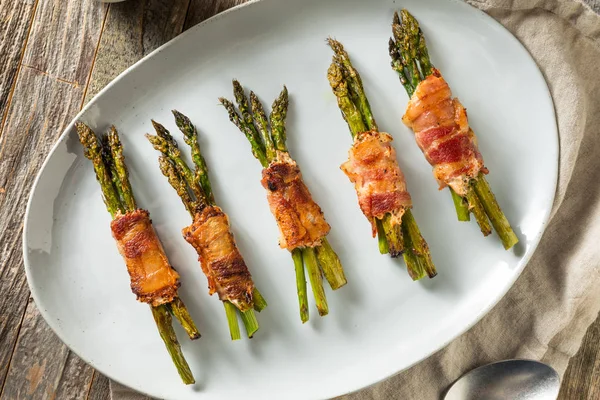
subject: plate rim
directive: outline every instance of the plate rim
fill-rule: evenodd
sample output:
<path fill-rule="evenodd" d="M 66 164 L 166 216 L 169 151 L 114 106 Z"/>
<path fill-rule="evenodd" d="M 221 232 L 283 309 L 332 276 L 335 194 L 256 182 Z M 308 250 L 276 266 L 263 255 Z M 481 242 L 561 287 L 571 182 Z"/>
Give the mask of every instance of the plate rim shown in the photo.
<path fill-rule="evenodd" d="M 526 53 L 535 66 L 540 77 L 544 83 L 544 95 L 550 100 L 553 132 L 548 133 L 554 140 L 553 153 L 550 157 L 554 159 L 552 174 L 553 193 L 547 201 L 549 206 L 544 213 L 539 233 L 531 242 L 531 251 L 522 257 L 520 265 L 514 269 L 514 273 L 496 299 L 478 313 L 469 324 L 465 324 L 458 334 L 446 340 L 427 353 L 420 359 L 413 362 L 400 369 L 396 369 L 365 385 L 360 384 L 356 385 L 350 384 L 343 390 L 337 392 L 334 397 L 351 394 L 371 387 L 404 372 L 425 361 L 448 346 L 452 342 L 463 335 L 478 323 L 506 296 L 530 261 L 538 246 L 547 228 L 554 208 L 558 186 L 560 159 L 560 138 L 555 106 L 546 77 L 529 51 L 517 37 L 503 25 L 485 12 L 470 4 L 465 0 L 434 0 L 434 1 L 454 3 L 459 7 L 473 11 L 507 35 L 509 40 Z M 31 282 L 31 268 L 27 251 L 29 216 L 34 196 L 41 178 L 49 161 L 59 146 L 72 130 L 76 123 L 95 103 L 106 92 L 119 83 L 123 78 L 148 60 L 155 57 L 167 48 L 172 46 L 187 36 L 207 25 L 238 11 L 243 8 L 251 7 L 259 3 L 266 3 L 270 0 L 250 0 L 219 13 L 199 23 L 160 46 L 124 70 L 96 94 L 75 116 L 65 128 L 49 151 L 37 174 L 31 187 L 23 219 L 22 248 L 23 263 L 30 293 L 40 314 L 56 336 L 74 353 L 87 364 L 111 380 L 153 398 L 154 396 L 141 387 L 131 387 L 122 382 L 121 378 L 102 368 L 95 367 L 94 363 L 74 349 L 63 337 L 49 316 L 47 310 L 39 306 L 37 293 Z"/>

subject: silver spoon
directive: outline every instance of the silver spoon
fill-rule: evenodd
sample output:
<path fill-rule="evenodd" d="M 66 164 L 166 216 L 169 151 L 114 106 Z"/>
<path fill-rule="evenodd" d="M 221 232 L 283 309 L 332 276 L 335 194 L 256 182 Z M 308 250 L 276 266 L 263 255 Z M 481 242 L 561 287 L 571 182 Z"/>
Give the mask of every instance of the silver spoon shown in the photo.
<path fill-rule="evenodd" d="M 445 396 L 445 400 L 556 400 L 558 396 L 560 385 L 559 377 L 556 371 L 549 366 L 540 362 L 531 360 L 506 360 L 479 367 L 467 373 L 454 383 Z"/>

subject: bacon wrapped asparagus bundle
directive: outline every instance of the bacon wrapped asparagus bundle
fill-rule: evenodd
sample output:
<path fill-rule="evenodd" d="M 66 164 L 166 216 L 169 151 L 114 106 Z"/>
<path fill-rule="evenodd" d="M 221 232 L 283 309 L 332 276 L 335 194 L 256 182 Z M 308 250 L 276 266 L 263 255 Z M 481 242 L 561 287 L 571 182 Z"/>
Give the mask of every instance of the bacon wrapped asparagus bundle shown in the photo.
<path fill-rule="evenodd" d="M 323 274 L 334 291 L 347 283 L 340 260 L 328 242 L 326 236 L 331 228 L 326 221 L 320 208 L 313 199 L 303 180 L 299 167 L 289 154 L 286 144 L 286 135 L 285 122 L 288 105 L 288 93 L 285 87 L 273 104 L 269 120 L 255 92 L 250 92 L 250 105 L 241 85 L 234 79 L 233 86 L 239 114 L 232 102 L 223 98 L 218 99 L 228 111 L 230 120 L 237 126 L 250 142 L 254 156 L 260 161 L 263 167 L 261 183 L 267 192 L 267 197 L 270 209 L 277 222 L 280 233 L 279 246 L 290 251 L 294 262 L 301 321 L 305 322 L 309 319 L 308 304 L 304 266 L 308 270 L 308 274 L 319 315 L 324 316 L 329 312 L 322 281 Z"/>
<path fill-rule="evenodd" d="M 160 152 L 159 163 L 162 172 L 176 191 L 193 219 L 193 223 L 182 230 L 183 238 L 197 250 L 202 269 L 208 280 L 209 294 L 217 293 L 224 305 L 232 340 L 241 339 L 236 312 L 240 314 L 249 338 L 260 328 L 253 310 L 260 311 L 267 305 L 264 299 L 255 287 L 248 269 L 243 258 L 238 249 L 231 231 L 228 217 L 215 203 L 206 163 L 201 153 L 196 128 L 186 116 L 174 110 L 176 124 L 184 135 L 184 140 L 190 148 L 195 168 L 194 173 L 182 158 L 176 141 L 167 129 L 159 123 L 152 121 L 157 135 L 146 135 L 153 147 Z"/>
<path fill-rule="evenodd" d="M 415 280 L 428 276 L 433 278 L 437 273 L 431 258 L 428 246 L 421 233 L 411 211 L 412 205 L 411 197 L 407 190 L 404 176 L 397 162 L 395 151 L 391 144 L 392 138 L 389 134 L 379 131 L 364 90 L 360 76 L 351 63 L 349 56 L 340 42 L 329 38 L 328 43 L 335 53 L 327 75 L 332 89 L 338 101 L 338 105 L 349 127 L 354 142 L 349 152 L 349 159 L 340 167 L 354 184 L 358 196 L 360 208 L 371 223 L 373 236 L 378 235 L 379 249 L 382 254 L 389 254 L 393 257 L 403 256 L 410 276 Z"/>
<path fill-rule="evenodd" d="M 505 249 L 509 249 L 517 243 L 518 239 L 498 204 L 485 177 L 488 172 L 478 148 L 475 134 L 469 126 L 466 110 L 457 98 L 453 98 L 450 88 L 439 71 L 431 65 L 424 36 L 417 21 L 407 10 L 403 9 L 400 14 L 395 13 L 392 26 L 393 36 L 389 42 L 389 52 L 392 59 L 392 68 L 398 72 L 401 82 L 411 98 L 402 122 L 414 130 L 417 143 L 432 166 L 434 175 L 441 189 L 448 186 L 451 192 L 459 221 L 469 221 L 472 212 L 485 237 L 490 234 L 493 226 L 500 238 Z"/>
<path fill-rule="evenodd" d="M 185 384 L 193 384 L 195 380 L 183 355 L 172 324 L 172 315 L 178 320 L 192 340 L 199 338 L 200 334 L 183 302 L 178 296 L 177 292 L 180 285 L 179 276 L 169 263 L 159 239 L 152 225 L 148 211 L 138 208 L 130 184 L 120 139 L 114 126 L 100 141 L 94 132 L 82 122 L 77 122 L 76 126 L 80 142 L 84 148 L 84 156 L 92 161 L 97 179 L 101 187 L 104 202 L 113 219 L 111 223 L 111 230 L 119 250 L 125 261 L 130 277 L 132 290 L 138 300 L 149 304 L 159 332 L 182 379 Z"/>

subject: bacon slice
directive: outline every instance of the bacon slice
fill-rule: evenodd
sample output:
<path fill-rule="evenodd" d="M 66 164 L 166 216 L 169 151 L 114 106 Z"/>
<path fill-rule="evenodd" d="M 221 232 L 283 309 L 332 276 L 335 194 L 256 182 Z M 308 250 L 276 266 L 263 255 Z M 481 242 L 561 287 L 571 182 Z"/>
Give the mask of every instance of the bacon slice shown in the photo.
<path fill-rule="evenodd" d="M 401 219 L 406 209 L 412 206 L 410 194 L 407 192 L 405 179 L 396 159 L 396 153 L 391 144 L 393 139 L 389 134 L 380 132 L 365 132 L 356 136 L 353 146 L 349 151 L 349 159 L 340 167 L 354 185 L 358 196 L 360 208 L 371 223 L 374 238 L 376 234 L 375 218 L 381 219 L 386 213 L 390 213 L 397 224 L 401 224 Z"/>
<path fill-rule="evenodd" d="M 302 175 L 295 161 L 287 153 L 278 152 L 277 159 L 262 171 L 262 185 L 266 189 L 270 209 L 276 220 L 281 234 L 279 242 L 280 247 L 290 250 L 300 247 L 314 247 L 320 245 L 322 240 L 331 230 L 323 215 L 321 208 L 314 202 L 308 189 L 302 179 Z"/>
<path fill-rule="evenodd" d="M 409 102 L 403 120 L 405 124 L 414 130 L 417 143 L 432 166 L 434 175 L 440 185 L 440 189 L 449 185 L 458 195 L 465 196 L 468 189 L 468 183 L 471 178 L 476 178 L 480 172 L 487 173 L 482 157 L 478 149 L 476 137 L 469 126 L 466 110 L 457 98 L 453 98 L 450 88 L 438 70 L 434 69 L 433 73 L 419 84 Z"/>
<path fill-rule="evenodd" d="M 242 312 L 253 308 L 253 295 L 254 285 L 249 271 L 237 247 L 232 233 L 227 215 L 218 206 L 208 206 L 196 214 L 192 224 L 182 230 L 184 238 L 196 249 L 202 269 L 208 280 L 210 294 L 217 292 L 220 299 L 230 301 Z"/>
<path fill-rule="evenodd" d="M 139 301 L 148 303 L 155 306 L 171 302 L 176 296 L 180 285 L 178 273 L 170 266 L 161 243 L 152 225 L 148 211 L 140 209 L 122 215 L 118 214 L 111 223 L 111 230 L 119 251 L 124 259 L 131 279 L 131 288 Z"/>

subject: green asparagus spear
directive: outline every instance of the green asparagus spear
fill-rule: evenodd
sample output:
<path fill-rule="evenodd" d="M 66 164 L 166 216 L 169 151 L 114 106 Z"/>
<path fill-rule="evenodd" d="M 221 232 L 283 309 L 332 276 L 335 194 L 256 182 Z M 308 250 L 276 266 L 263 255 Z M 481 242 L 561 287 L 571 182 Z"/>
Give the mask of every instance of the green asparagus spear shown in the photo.
<path fill-rule="evenodd" d="M 276 156 L 276 149 L 275 144 L 271 135 L 269 131 L 269 125 L 267 117 L 263 107 L 256 94 L 252 91 L 250 91 L 250 100 L 252 107 L 253 115 L 255 116 L 258 127 L 260 132 L 261 138 L 265 146 L 266 156 L 269 161 L 274 160 Z"/>
<path fill-rule="evenodd" d="M 172 325 L 172 319 L 167 306 L 165 305 L 159 305 L 161 306 L 151 307 L 152 313 L 160 334 L 175 365 L 181 378 L 185 384 L 194 384 L 195 381 L 189 366 L 182 353 L 181 348 Z"/>
<path fill-rule="evenodd" d="M 328 306 L 322 280 L 322 274 L 319 268 L 314 248 L 303 248 L 302 251 L 303 260 L 305 264 L 315 299 L 316 305 L 319 315 L 323 316 L 328 314 Z"/>
<path fill-rule="evenodd" d="M 267 157 L 265 151 L 262 147 L 260 139 L 255 136 L 251 130 L 237 112 L 234 105 L 228 100 L 224 98 L 219 98 L 219 100 L 228 112 L 230 121 L 236 125 L 245 135 L 251 145 L 253 156 L 257 158 L 263 167 L 267 167 L 270 161 Z"/>
<path fill-rule="evenodd" d="M 184 142 L 190 147 L 193 161 L 196 167 L 195 174 L 196 183 L 201 187 L 204 194 L 210 204 L 214 204 L 215 203 L 211 185 L 208 174 L 208 168 L 204 157 L 202 156 L 198 140 L 198 134 L 196 128 L 186 116 L 176 110 L 172 110 L 177 126 L 184 135 Z"/>
<path fill-rule="evenodd" d="M 344 79 L 348 86 L 349 91 L 353 100 L 361 115 L 368 130 L 377 131 L 378 129 L 375 119 L 371 110 L 370 105 L 363 88 L 361 77 L 351 63 L 349 56 L 340 42 L 331 38 L 328 38 L 328 43 L 335 53 L 334 62 L 343 66 L 342 71 L 344 75 Z"/>
<path fill-rule="evenodd" d="M 238 310 L 233 304 L 228 301 L 223 301 L 224 308 L 226 313 L 228 323 L 231 337 L 232 340 L 239 340 L 241 337 L 237 317 L 236 313 Z"/>
<path fill-rule="evenodd" d="M 117 196 L 123 208 L 125 208 L 125 206 L 122 199 L 124 198 L 122 190 L 122 186 L 113 158 L 111 150 L 107 133 L 103 133 L 100 138 L 100 141 L 102 149 L 102 156 L 104 164 L 109 171 L 109 174 L 113 183 L 114 189 L 116 190 Z"/>
<path fill-rule="evenodd" d="M 287 111 L 289 103 L 287 88 L 284 85 L 283 89 L 278 97 L 274 102 L 272 106 L 272 111 L 270 115 L 271 128 L 272 136 L 276 149 L 287 153 L 285 120 L 287 115 Z"/>
<path fill-rule="evenodd" d="M 89 127 L 81 122 L 77 122 L 76 126 L 79 139 L 84 149 L 84 153 L 85 157 L 92 161 L 97 179 L 101 187 L 104 202 L 112 218 L 119 212 L 125 214 L 125 209 L 114 186 L 110 175 L 110 171 L 104 163 L 102 152 L 102 148 L 96 135 Z"/>
<path fill-rule="evenodd" d="M 507 250 L 519 242 L 507 219 L 501 210 L 484 175 L 480 174 L 479 178 L 474 183 L 474 189 L 484 208 L 494 228 L 500 237 L 504 247 Z"/>
<path fill-rule="evenodd" d="M 252 338 L 254 334 L 259 328 L 258 322 L 254 313 L 255 309 L 251 309 L 240 313 L 243 322 L 247 333 L 248 338 Z"/>
<path fill-rule="evenodd" d="M 265 299 L 259 291 L 258 289 L 254 288 L 253 292 L 254 310 L 258 312 L 260 312 L 265 308 L 267 307 L 267 303 Z"/>
<path fill-rule="evenodd" d="M 296 281 L 299 304 L 300 314 L 301 320 L 304 324 L 309 318 L 308 300 L 304 267 L 304 263 L 302 250 L 297 248 L 297 249 L 292 250 L 292 257 L 294 262 L 296 277 Z"/>
<path fill-rule="evenodd" d="M 123 198 L 123 204 L 128 211 L 134 211 L 137 207 L 129 180 L 129 175 L 123 154 L 123 150 L 121 142 L 115 126 L 111 126 L 108 136 L 108 143 L 110 147 L 112 158 L 121 186 L 121 191 Z"/>
<path fill-rule="evenodd" d="M 336 290 L 345 285 L 347 281 L 339 258 L 329 243 L 326 237 L 323 240 L 321 245 L 316 247 L 315 249 L 318 262 L 332 290 Z"/>
<path fill-rule="evenodd" d="M 191 340 L 197 339 L 201 336 L 183 301 L 177 296 L 172 302 L 167 304 L 169 310 L 176 318 L 179 321 Z"/>
<path fill-rule="evenodd" d="M 358 108 L 350 98 L 346 81 L 343 75 L 342 70 L 339 64 L 333 62 L 329 67 L 327 76 L 333 91 L 336 96 L 340 110 L 344 119 L 348 124 L 352 137 L 354 138 L 361 133 L 367 131 L 367 128 L 360 112 Z"/>

